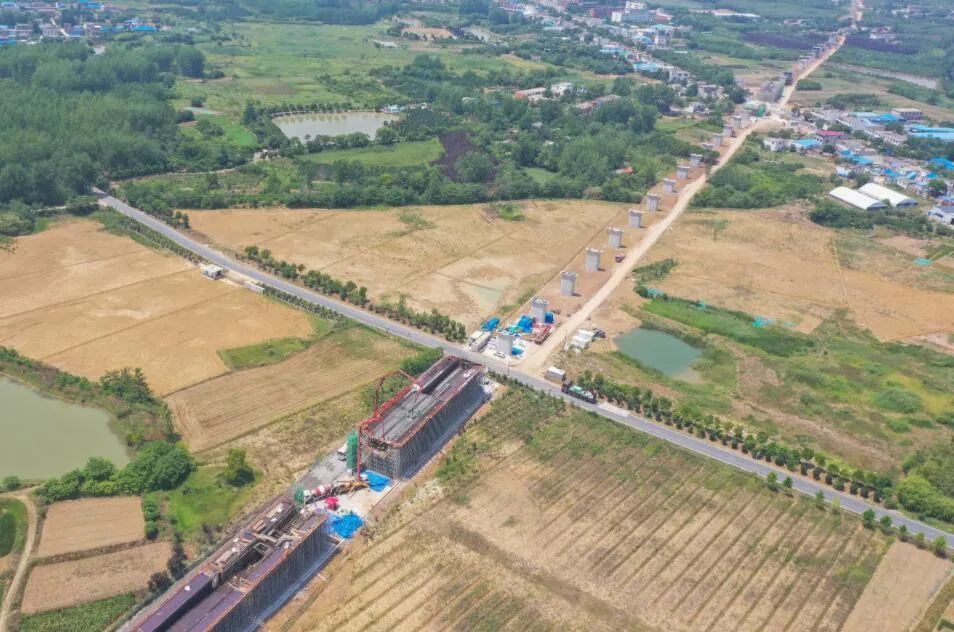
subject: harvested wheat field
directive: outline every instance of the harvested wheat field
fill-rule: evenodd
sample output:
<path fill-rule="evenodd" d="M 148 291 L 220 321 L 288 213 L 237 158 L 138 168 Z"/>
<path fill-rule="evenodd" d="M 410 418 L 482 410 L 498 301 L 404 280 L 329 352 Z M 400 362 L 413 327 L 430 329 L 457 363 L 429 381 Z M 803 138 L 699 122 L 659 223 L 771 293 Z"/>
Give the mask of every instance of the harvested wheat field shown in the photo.
<path fill-rule="evenodd" d="M 111 596 L 134 591 L 144 591 L 152 574 L 164 570 L 171 553 L 170 543 L 157 542 L 115 552 L 61 563 L 38 565 L 32 569 L 24 592 L 21 608 L 22 614 L 31 614 L 99 600 Z"/>
<path fill-rule="evenodd" d="M 398 367 L 412 351 L 399 343 L 362 328 L 355 327 L 333 333 L 325 337 L 306 350 L 281 363 L 232 373 L 171 394 L 166 398 L 174 415 L 176 427 L 192 450 L 201 451 L 256 430 L 279 418 L 361 387 Z"/>
<path fill-rule="evenodd" d="M 238 252 L 250 244 L 270 249 L 275 258 L 288 260 L 366 286 L 371 296 L 378 299 L 407 294 L 410 305 L 422 309 L 435 308 L 472 326 L 496 308 L 511 303 L 529 291 L 535 291 L 572 261 L 591 240 L 598 237 L 605 241 L 605 227 L 624 213 L 627 205 L 590 201 L 529 201 L 520 204 L 523 220 L 510 222 L 498 216 L 489 205 L 430 206 L 374 211 L 359 211 L 263 209 L 211 211 L 189 211 L 193 228 L 215 243 Z"/>
<path fill-rule="evenodd" d="M 666 279 L 655 284 L 665 292 L 776 320 L 807 333 L 837 310 L 847 309 L 857 322 L 882 340 L 899 340 L 930 333 L 954 331 L 954 294 L 940 290 L 946 287 L 935 269 L 918 269 L 912 262 L 902 271 L 894 254 L 875 244 L 868 251 L 855 241 L 850 252 L 842 254 L 840 248 L 850 242 L 839 239 L 836 232 L 810 223 L 798 207 L 776 209 L 750 212 L 726 211 L 690 213 L 662 238 L 652 255 L 652 261 L 673 257 L 679 265 Z"/>
<path fill-rule="evenodd" d="M 406 504 L 375 528 L 371 542 L 330 575 L 330 582 L 304 611 L 291 607 L 273 622 L 274 630 L 294 618 L 294 630 L 328 630 L 549 629 L 584 628 L 591 630 L 709 631 L 713 630 L 832 631 L 841 629 L 887 548 L 887 539 L 844 513 L 819 508 L 805 498 L 770 491 L 755 478 L 702 459 L 583 412 L 565 412 L 560 405 L 514 389 L 501 397 L 458 443 L 448 459 L 463 459 L 465 473 L 472 446 L 482 445 L 475 477 L 450 475 L 443 499 Z"/>
<path fill-rule="evenodd" d="M 272 338 L 310 334 L 312 329 L 307 315 L 271 302 L 227 282 L 209 282 L 188 262 L 172 255 L 156 252 L 129 239 L 106 233 L 97 222 L 83 220 L 66 221 L 38 234 L 17 238 L 14 251 L 0 253 L 0 345 L 13 347 L 27 356 L 44 361 L 69 372 L 96 379 L 109 370 L 125 367 L 141 367 L 156 393 L 164 394 L 227 372 L 227 368 L 218 356 L 217 350 L 253 344 Z"/>
<path fill-rule="evenodd" d="M 888 551 L 845 624 L 843 632 L 865 632 L 873 630 L 880 632 L 904 632 L 913 628 L 919 620 L 925 608 L 952 577 L 954 567 L 949 561 L 939 558 L 931 553 L 906 544 L 896 543 Z"/>
<path fill-rule="evenodd" d="M 121 497 L 87 499 L 54 503 L 47 511 L 37 552 L 38 557 L 46 557 L 133 542 L 144 539 L 144 523 L 140 497 Z"/>

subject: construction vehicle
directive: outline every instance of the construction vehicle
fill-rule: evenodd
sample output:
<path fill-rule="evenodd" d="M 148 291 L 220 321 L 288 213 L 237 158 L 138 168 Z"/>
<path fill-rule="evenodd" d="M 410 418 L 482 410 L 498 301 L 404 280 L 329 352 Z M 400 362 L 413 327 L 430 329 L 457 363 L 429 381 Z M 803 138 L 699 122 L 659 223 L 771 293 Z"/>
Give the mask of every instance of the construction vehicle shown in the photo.
<path fill-rule="evenodd" d="M 595 394 L 571 382 L 567 382 L 562 385 L 561 391 L 573 397 L 579 399 L 588 403 L 595 404 L 597 401 Z"/>
<path fill-rule="evenodd" d="M 621 253 L 619 253 L 614 256 L 615 263 L 622 263 L 625 259 L 625 254 Z"/>
<path fill-rule="evenodd" d="M 308 503 L 355 492 L 362 489 L 368 488 L 369 484 L 365 481 L 360 479 L 344 479 L 325 485 L 321 485 L 312 490 L 305 490 L 304 495 L 304 501 Z"/>

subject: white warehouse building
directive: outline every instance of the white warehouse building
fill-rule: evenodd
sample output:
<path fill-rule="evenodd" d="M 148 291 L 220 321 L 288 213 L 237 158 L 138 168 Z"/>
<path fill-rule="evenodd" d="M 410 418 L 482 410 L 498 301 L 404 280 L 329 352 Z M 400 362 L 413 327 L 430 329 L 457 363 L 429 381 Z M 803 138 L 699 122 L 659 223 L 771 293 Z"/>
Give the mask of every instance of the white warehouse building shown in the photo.
<path fill-rule="evenodd" d="M 850 188 L 841 186 L 830 191 L 829 195 L 842 202 L 863 210 L 872 210 L 883 209 L 887 207 L 885 203 Z"/>
<path fill-rule="evenodd" d="M 860 192 L 874 199 L 885 201 L 893 207 L 897 208 L 902 207 L 912 207 L 918 205 L 915 200 L 898 192 L 873 182 L 869 182 L 858 189 Z"/>

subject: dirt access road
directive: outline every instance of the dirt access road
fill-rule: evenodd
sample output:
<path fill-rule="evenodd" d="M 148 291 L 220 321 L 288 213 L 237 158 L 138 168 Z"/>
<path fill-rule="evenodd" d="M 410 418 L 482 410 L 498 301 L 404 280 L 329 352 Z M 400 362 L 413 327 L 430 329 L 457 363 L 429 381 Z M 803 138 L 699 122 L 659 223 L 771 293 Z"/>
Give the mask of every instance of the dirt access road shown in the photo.
<path fill-rule="evenodd" d="M 782 126 L 781 114 L 795 90 L 798 81 L 810 75 L 844 44 L 844 36 L 839 36 L 835 45 L 798 75 L 789 87 L 785 88 L 779 102 L 773 109 L 771 116 L 763 119 L 739 133 L 729 144 L 709 174 L 703 174 L 683 188 L 676 202 L 663 220 L 650 228 L 647 235 L 627 254 L 623 262 L 616 267 L 607 281 L 580 309 L 560 325 L 562 335 L 552 336 L 521 364 L 518 370 L 531 374 L 540 374 L 549 364 L 549 358 L 575 331 L 588 323 L 594 313 L 612 294 L 621 283 L 629 278 L 633 269 L 688 207 L 694 197 L 706 183 L 709 175 L 716 172 L 729 161 L 742 146 L 751 133 Z M 853 12 L 860 19 L 860 2 L 856 1 L 853 6 Z"/>
<path fill-rule="evenodd" d="M 34 547 L 38 521 L 36 508 L 29 496 L 30 490 L 24 490 L 19 492 L 3 495 L 20 501 L 26 506 L 28 521 L 26 539 L 14 576 L 3 596 L 3 602 L 0 608 L 0 632 L 7 632 L 9 616 L 16 595 L 20 592 L 22 584 L 26 577 L 30 555 Z"/>

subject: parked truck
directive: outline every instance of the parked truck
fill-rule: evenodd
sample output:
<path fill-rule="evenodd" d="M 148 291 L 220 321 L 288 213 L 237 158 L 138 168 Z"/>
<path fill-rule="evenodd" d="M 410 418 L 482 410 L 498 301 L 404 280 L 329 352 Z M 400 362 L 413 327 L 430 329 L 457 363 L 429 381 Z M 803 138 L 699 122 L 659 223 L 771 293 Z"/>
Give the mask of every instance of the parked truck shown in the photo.
<path fill-rule="evenodd" d="M 565 382 L 562 387 L 562 391 L 570 396 L 595 405 L 597 401 L 595 394 L 571 382 Z"/>

